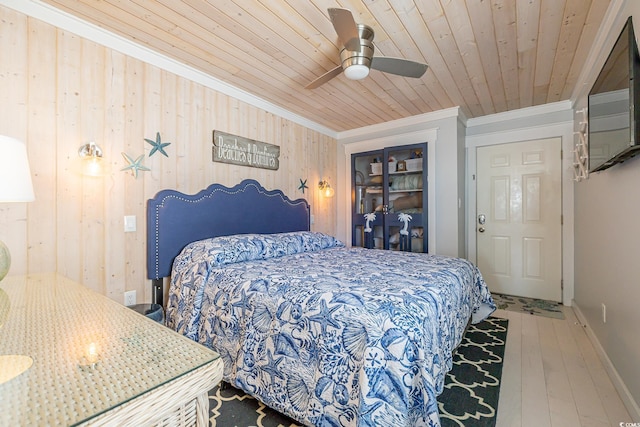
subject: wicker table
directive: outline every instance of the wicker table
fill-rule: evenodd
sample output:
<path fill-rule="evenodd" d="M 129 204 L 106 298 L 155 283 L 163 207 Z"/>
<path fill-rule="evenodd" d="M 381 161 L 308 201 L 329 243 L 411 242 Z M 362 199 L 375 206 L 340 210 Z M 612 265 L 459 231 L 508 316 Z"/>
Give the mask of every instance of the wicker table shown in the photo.
<path fill-rule="evenodd" d="M 222 361 L 218 354 L 111 300 L 57 274 L 6 277 L 0 284 L 0 355 L 23 355 L 33 358 L 33 364 L 27 371 L 0 385 L 0 425 L 22 426 L 51 425 L 208 425 L 208 391 L 220 381 L 222 376 Z"/>

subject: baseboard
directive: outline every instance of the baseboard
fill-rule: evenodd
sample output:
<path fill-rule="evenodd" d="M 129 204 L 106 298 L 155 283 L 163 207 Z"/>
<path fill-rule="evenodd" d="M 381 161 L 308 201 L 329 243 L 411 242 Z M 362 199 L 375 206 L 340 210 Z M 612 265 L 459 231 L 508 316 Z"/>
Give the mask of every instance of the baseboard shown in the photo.
<path fill-rule="evenodd" d="M 592 329 L 586 320 L 586 318 L 580 310 L 575 301 L 572 301 L 572 307 L 578 320 L 585 328 L 586 333 L 589 338 L 612 382 L 631 417 L 634 422 L 640 422 L 640 407 L 631 394 L 606 353 Z"/>

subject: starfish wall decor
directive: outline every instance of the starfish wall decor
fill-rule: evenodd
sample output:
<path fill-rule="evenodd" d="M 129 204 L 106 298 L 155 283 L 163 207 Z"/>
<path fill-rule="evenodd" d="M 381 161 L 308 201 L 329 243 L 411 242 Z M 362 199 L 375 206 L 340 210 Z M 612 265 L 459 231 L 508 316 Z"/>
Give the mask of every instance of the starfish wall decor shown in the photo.
<path fill-rule="evenodd" d="M 306 183 L 308 182 L 307 181 L 305 178 L 304 182 L 301 178 L 300 180 L 300 184 L 298 188 L 298 189 L 302 191 L 303 195 L 305 191 L 308 187 Z"/>
<path fill-rule="evenodd" d="M 135 161 L 134 159 L 122 151 L 122 155 L 127 162 L 129 164 L 120 170 L 125 171 L 130 170 L 132 175 L 137 179 L 139 171 L 150 171 L 150 169 L 142 164 L 144 158 L 144 154 L 139 156 Z"/>
<path fill-rule="evenodd" d="M 145 141 L 153 146 L 152 150 L 150 151 L 149 156 L 150 157 L 157 152 L 159 152 L 168 158 L 168 154 L 164 151 L 164 147 L 165 147 L 171 144 L 172 143 L 162 143 L 160 134 L 161 133 L 157 132 L 155 141 L 145 138 Z"/>

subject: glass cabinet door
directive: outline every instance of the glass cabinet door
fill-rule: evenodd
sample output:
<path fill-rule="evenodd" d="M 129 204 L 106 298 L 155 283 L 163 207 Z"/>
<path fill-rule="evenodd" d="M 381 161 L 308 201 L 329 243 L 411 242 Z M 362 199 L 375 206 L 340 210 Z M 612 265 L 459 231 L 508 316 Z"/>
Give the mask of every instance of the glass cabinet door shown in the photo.
<path fill-rule="evenodd" d="M 407 146 L 397 147 L 391 147 L 384 150 L 384 156 L 388 163 L 388 171 L 387 184 L 385 188 L 385 200 L 387 200 L 385 233 L 388 237 L 389 249 L 418 252 L 426 252 L 427 242 L 425 233 L 427 220 L 426 209 L 427 205 L 426 190 L 426 143 Z"/>
<path fill-rule="evenodd" d="M 352 222 L 353 226 L 352 245 L 362 247 L 383 249 L 385 245 L 384 240 L 383 215 L 385 177 L 382 170 L 384 152 L 381 150 L 357 154 L 352 156 Z"/>

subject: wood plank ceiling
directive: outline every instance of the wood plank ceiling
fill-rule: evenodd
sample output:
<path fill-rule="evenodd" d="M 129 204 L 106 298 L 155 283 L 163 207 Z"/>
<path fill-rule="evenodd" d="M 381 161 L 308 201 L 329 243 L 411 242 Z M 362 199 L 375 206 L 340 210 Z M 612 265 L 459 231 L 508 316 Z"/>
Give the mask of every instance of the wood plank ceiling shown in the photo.
<path fill-rule="evenodd" d="M 218 79 L 338 132 L 459 105 L 468 118 L 569 99 L 609 4 L 609 0 L 217 0 L 44 0 L 43 2 L 193 67 Z M 373 70 L 365 80 L 349 81 L 343 74 L 316 89 L 305 89 L 307 83 L 339 64 L 339 41 L 326 11 L 330 6 L 351 9 L 357 22 L 366 23 L 374 29 L 376 56 L 400 57 L 429 64 L 424 77 L 417 79 L 400 77 Z"/>

